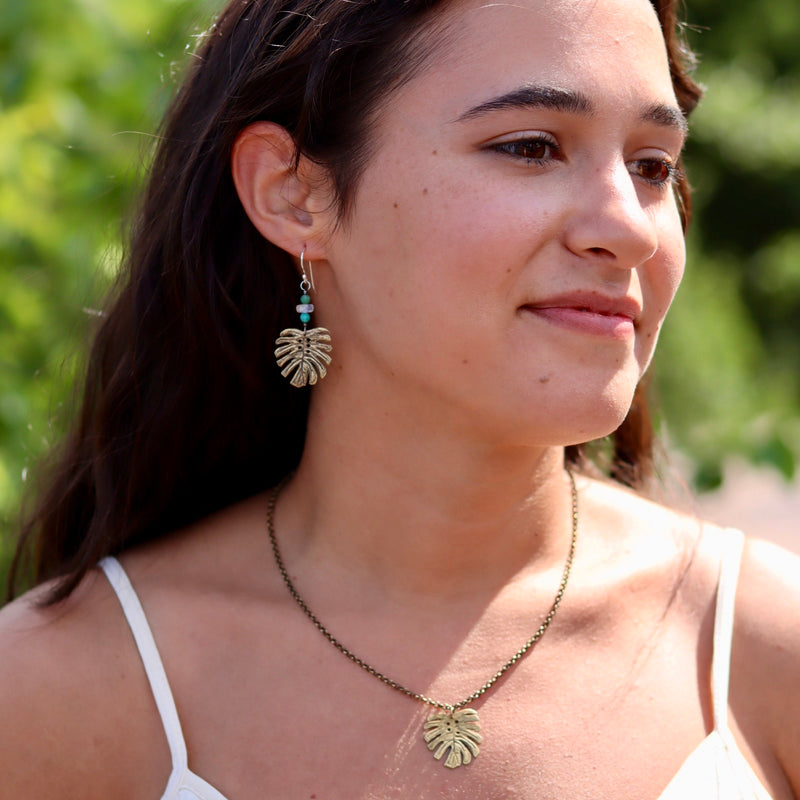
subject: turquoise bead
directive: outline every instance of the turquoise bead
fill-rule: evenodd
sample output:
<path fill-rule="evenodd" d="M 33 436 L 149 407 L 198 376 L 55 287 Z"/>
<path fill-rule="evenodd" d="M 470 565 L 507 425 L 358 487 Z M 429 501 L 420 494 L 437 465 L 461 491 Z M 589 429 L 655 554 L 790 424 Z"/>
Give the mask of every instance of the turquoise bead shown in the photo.
<path fill-rule="evenodd" d="M 311 299 L 309 295 L 305 294 L 303 294 L 300 299 L 300 303 L 305 304 L 311 303 Z"/>
<path fill-rule="evenodd" d="M 306 313 L 302 313 L 301 312 L 300 317 L 301 322 L 306 323 L 307 323 L 311 320 L 310 314 Z"/>

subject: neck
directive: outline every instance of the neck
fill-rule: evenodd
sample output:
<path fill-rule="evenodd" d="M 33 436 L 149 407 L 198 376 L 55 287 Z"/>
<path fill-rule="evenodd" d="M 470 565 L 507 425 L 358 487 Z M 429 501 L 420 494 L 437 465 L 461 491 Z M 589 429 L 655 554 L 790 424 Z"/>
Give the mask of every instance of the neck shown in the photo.
<path fill-rule="evenodd" d="M 343 579 L 396 596 L 457 601 L 460 596 L 493 593 L 525 569 L 547 569 L 563 562 L 571 532 L 571 489 L 563 468 L 563 448 L 496 447 L 438 428 L 431 430 L 422 425 L 404 427 L 385 423 L 387 415 L 368 411 L 349 424 L 340 419 L 335 422 L 312 407 L 306 450 L 298 471 L 279 499 L 275 525 L 288 561 L 308 571 L 344 572 Z"/>

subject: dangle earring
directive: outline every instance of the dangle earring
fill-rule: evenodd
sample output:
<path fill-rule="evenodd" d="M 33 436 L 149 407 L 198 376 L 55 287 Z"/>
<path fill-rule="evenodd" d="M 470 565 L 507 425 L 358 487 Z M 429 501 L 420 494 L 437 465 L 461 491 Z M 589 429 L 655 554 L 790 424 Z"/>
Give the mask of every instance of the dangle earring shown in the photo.
<path fill-rule="evenodd" d="M 298 388 L 313 384 L 326 375 L 326 367 L 331 361 L 330 353 L 332 349 L 330 333 L 326 328 L 317 328 L 307 329 L 314 307 L 308 292 L 314 287 L 312 263 L 307 261 L 311 280 L 306 277 L 304 251 L 300 255 L 302 278 L 300 284 L 301 293 L 300 302 L 296 307 L 304 329 L 289 328 L 282 330 L 276 342 L 275 356 L 282 375 L 290 379 L 290 384 Z"/>

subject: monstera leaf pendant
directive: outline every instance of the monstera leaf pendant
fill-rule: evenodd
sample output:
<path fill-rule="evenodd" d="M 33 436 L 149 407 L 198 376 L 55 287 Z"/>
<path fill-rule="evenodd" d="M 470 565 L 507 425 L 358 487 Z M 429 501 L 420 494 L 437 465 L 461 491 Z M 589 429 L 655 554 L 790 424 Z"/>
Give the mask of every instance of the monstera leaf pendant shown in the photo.
<path fill-rule="evenodd" d="M 291 328 L 283 330 L 277 340 L 275 354 L 278 366 L 283 368 L 281 373 L 285 378 L 291 375 L 290 384 L 298 388 L 314 384 L 326 375 L 326 365 L 330 364 L 332 358 L 328 354 L 332 350 L 330 332 L 325 328 L 322 327 L 302 330 Z"/>
<path fill-rule="evenodd" d="M 447 754 L 444 765 L 453 769 L 471 762 L 480 752 L 478 745 L 482 742 L 478 713 L 474 709 L 465 708 L 442 711 L 432 714 L 424 724 L 424 739 L 437 760 L 441 760 L 443 756 Z"/>

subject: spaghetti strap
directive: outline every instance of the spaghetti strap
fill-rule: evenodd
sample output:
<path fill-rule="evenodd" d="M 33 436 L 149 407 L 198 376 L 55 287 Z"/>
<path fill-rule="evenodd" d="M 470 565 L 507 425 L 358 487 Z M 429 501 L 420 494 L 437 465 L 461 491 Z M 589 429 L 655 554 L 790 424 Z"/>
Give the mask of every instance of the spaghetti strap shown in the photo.
<path fill-rule="evenodd" d="M 712 672 L 712 694 L 714 729 L 718 732 L 724 731 L 727 727 L 728 692 L 736 590 L 744 541 L 744 536 L 741 532 L 730 528 L 721 561 L 717 592 L 713 641 Z"/>
<path fill-rule="evenodd" d="M 135 640 L 160 716 L 168 742 L 172 761 L 173 773 L 187 769 L 187 752 L 184 738 L 174 700 L 159 653 L 140 602 L 127 575 L 118 560 L 113 557 L 108 557 L 99 562 L 99 567 L 103 570 L 116 594 Z"/>

